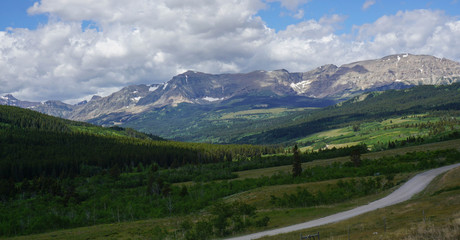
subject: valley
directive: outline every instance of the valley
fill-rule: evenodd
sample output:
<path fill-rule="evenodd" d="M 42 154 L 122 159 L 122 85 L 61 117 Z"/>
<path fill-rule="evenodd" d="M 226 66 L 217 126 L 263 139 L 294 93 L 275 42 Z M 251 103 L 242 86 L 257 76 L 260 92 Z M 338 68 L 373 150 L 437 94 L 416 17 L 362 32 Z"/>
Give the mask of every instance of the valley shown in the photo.
<path fill-rule="evenodd" d="M 196 239 L 198 233 L 204 239 L 253 232 L 286 226 L 353 208 L 373 199 L 378 199 L 394 190 L 417 172 L 459 161 L 460 144 L 455 133 L 460 127 L 456 119 L 454 111 L 431 114 L 408 115 L 379 122 L 381 131 L 377 131 L 379 138 L 382 131 L 392 132 L 403 124 L 426 124 L 430 122 L 428 135 L 421 134 L 424 142 L 408 142 L 404 145 L 384 146 L 388 150 L 367 152 L 373 149 L 360 145 L 334 149 L 309 150 L 300 154 L 303 172 L 301 176 L 293 178 L 291 173 L 294 156 L 290 147 L 238 145 L 217 145 L 170 142 L 124 128 L 106 128 L 51 117 L 28 110 L 4 106 L 2 110 L 2 180 L 2 189 L 3 203 L 0 213 L 5 221 L 1 222 L 2 235 L 10 236 L 52 231 L 44 235 L 26 235 L 33 238 L 67 236 L 77 227 L 105 224 L 111 224 L 101 228 L 84 228 L 77 231 L 88 232 L 78 236 L 94 238 L 111 236 L 118 239 L 139 234 L 140 239 L 154 236 L 159 239 L 169 239 L 175 237 Z M 90 143 L 91 149 L 106 149 L 97 154 L 90 149 L 84 150 L 93 157 L 79 153 L 82 163 L 66 165 L 64 155 L 57 149 L 78 153 L 75 149 L 86 149 L 79 142 L 82 136 L 85 144 Z M 247 213 L 224 218 L 228 224 L 216 225 L 221 212 L 214 209 L 232 209 L 233 207 L 247 209 Z M 349 157 L 353 149 L 360 149 L 362 162 L 360 167 L 354 166 Z M 328 142 L 327 136 L 333 139 L 344 129 L 338 129 L 318 134 L 319 140 Z M 21 160 L 12 148 L 29 149 Z M 231 226 L 243 219 L 249 219 L 237 228 Z M 362 126 L 355 134 L 368 131 L 368 126 Z M 11 158 L 19 159 L 20 165 L 8 163 Z M 165 149 L 161 155 L 154 155 L 157 147 Z M 115 145 L 110 147 L 99 142 L 98 138 Z M 197 152 L 201 157 L 202 163 L 195 162 Z M 34 171 L 28 166 L 34 166 L 45 171 Z M 47 143 L 48 149 L 33 142 Z M 71 143 L 68 148 L 63 148 L 60 143 Z M 30 160 L 34 159 L 48 159 L 48 162 Z M 57 233 L 52 230 L 71 228 Z M 221 232 L 209 229 L 217 229 L 222 226 Z M 121 147 L 125 152 L 114 150 Z M 188 151 L 197 151 L 190 156 Z M 48 140 L 41 140 L 43 134 Z"/>
<path fill-rule="evenodd" d="M 418 173 L 460 162 L 460 85 L 456 72 L 458 63 L 428 56 L 408 55 L 404 58 L 396 56 L 348 64 L 338 67 L 329 65 L 305 73 L 290 73 L 286 70 L 260 71 L 244 74 L 209 74 L 190 71 L 174 77 L 166 84 L 129 86 L 106 97 L 94 97 L 89 101 L 74 105 L 51 101 L 43 103 L 25 102 L 8 95 L 0 99 L 0 231 L 0 237 L 10 239 L 102 239 L 223 239 L 293 225 L 349 210 L 389 195 Z M 453 169 L 435 180 L 424 192 L 405 202 L 361 215 L 365 222 L 356 217 L 333 224 L 312 228 L 307 231 L 320 231 L 332 240 L 336 236 L 344 237 L 344 231 L 349 228 L 353 236 L 363 239 L 371 232 L 381 232 L 378 218 L 388 219 L 388 230 L 383 237 L 416 235 L 442 228 L 442 223 L 455 228 L 458 217 L 459 186 L 452 173 L 459 169 Z M 435 221 L 421 225 L 414 206 L 438 209 L 435 200 L 449 205 L 436 212 L 427 211 Z M 440 68 L 427 79 L 418 72 L 408 72 L 409 65 L 418 63 Z M 394 81 L 384 72 L 397 61 L 407 80 Z M 313 92 L 326 91 L 320 83 L 335 86 L 323 96 L 313 96 Z M 300 232 L 282 234 L 281 239 L 297 239 Z M 399 214 L 399 208 L 409 203 L 409 216 Z M 438 77 L 447 67 L 452 74 L 448 77 Z M 410 232 L 403 232 L 403 228 L 418 227 Z M 343 81 L 349 81 L 349 85 L 341 86 Z"/>

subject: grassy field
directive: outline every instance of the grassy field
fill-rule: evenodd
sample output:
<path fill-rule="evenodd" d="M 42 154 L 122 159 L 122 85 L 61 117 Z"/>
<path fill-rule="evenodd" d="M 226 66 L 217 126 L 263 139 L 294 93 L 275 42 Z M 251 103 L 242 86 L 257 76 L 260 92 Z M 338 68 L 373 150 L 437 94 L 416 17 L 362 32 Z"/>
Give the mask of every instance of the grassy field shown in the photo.
<path fill-rule="evenodd" d="M 337 240 L 344 239 L 435 239 L 459 239 L 460 235 L 460 167 L 448 172 L 437 178 L 428 186 L 426 190 L 409 201 L 361 215 L 348 220 L 337 223 L 276 236 L 263 238 L 263 239 L 290 240 L 299 239 L 300 234 L 306 235 L 320 232 L 321 239 L 333 239 Z"/>
<path fill-rule="evenodd" d="M 133 239 L 159 239 L 155 237 L 160 237 L 165 234 L 166 229 L 176 229 L 179 227 L 179 223 L 183 221 L 183 218 L 175 218 L 154 219 L 141 221 L 129 222 L 124 222 L 112 224 L 104 224 L 87 227 L 76 228 L 63 230 L 40 234 L 31 235 L 9 238 L 7 239 L 16 240 L 28 240 L 32 239 L 39 240 L 59 239 L 66 240 L 81 240 L 85 239 L 100 240 L 122 239 L 126 240 Z"/>
<path fill-rule="evenodd" d="M 345 221 L 338 223 L 262 239 L 299 239 L 299 235 L 320 232 L 322 239 L 348 239 L 348 229 L 350 229 L 350 239 L 402 239 L 406 236 L 422 233 L 428 228 L 436 228 L 435 233 L 440 232 L 440 226 L 451 224 L 457 227 L 460 223 L 460 167 L 447 173 L 435 179 L 424 192 L 410 201 L 382 209 Z M 166 231 L 175 232 L 177 237 L 181 237 L 181 232 L 177 230 L 184 218 L 174 217 L 168 218 L 110 224 L 64 230 L 41 234 L 10 238 L 15 240 L 30 239 L 149 239 L 161 239 Z M 304 208 L 259 210 L 258 215 L 271 217 L 270 224 L 262 230 L 276 228 L 315 219 L 362 205 L 380 198 L 392 191 L 393 189 L 384 192 L 339 204 Z M 314 189 L 333 182 L 333 180 L 319 183 L 313 183 L 310 187 Z M 245 193 L 228 198 L 229 202 L 237 199 L 241 200 L 250 193 Z M 277 191 L 277 185 L 270 190 L 260 189 L 254 191 L 260 193 Z M 188 216 L 190 220 L 201 216 Z M 411 176 L 407 175 L 402 177 L 406 178 Z M 425 215 L 425 223 L 422 219 Z M 384 230 L 386 220 L 386 232 Z"/>
<path fill-rule="evenodd" d="M 235 112 L 225 113 L 220 116 L 220 120 L 237 119 L 268 119 L 283 116 L 290 112 L 303 111 L 309 109 L 317 109 L 315 108 L 269 108 L 267 109 L 254 109 L 239 111 Z"/>
<path fill-rule="evenodd" d="M 346 127 L 324 131 L 310 135 L 297 141 L 301 146 L 301 151 L 312 150 L 316 150 L 322 148 L 327 148 L 353 146 L 363 142 L 372 148 L 377 148 L 388 143 L 389 141 L 404 140 L 409 137 L 424 137 L 430 134 L 430 129 L 423 129 L 419 128 L 420 124 L 424 124 L 438 122 L 442 118 L 423 115 L 413 115 L 401 117 L 388 119 L 380 121 L 357 123 Z M 453 129 L 459 129 L 460 125 L 455 125 Z M 305 142 L 307 146 L 303 146 Z"/>

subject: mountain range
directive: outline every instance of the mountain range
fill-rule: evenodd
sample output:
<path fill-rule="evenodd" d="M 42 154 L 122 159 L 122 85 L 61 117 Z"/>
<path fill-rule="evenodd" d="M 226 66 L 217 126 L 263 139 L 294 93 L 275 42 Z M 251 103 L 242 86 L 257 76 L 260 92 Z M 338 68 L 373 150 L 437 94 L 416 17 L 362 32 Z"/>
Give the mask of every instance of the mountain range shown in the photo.
<path fill-rule="evenodd" d="M 128 86 L 106 97 L 94 96 L 90 101 L 86 101 L 73 105 L 64 103 L 60 101 L 32 102 L 18 100 L 11 95 L 0 97 L 0 104 L 17 106 L 31 109 L 51 115 L 74 120 L 91 122 L 103 125 L 126 125 L 136 128 L 132 122 L 143 118 L 149 120 L 149 114 L 181 105 L 216 109 L 233 108 L 244 105 L 246 109 L 268 109 L 276 107 L 290 108 L 295 107 L 322 107 L 334 104 L 351 98 L 366 92 L 394 89 L 401 89 L 419 85 L 445 85 L 460 81 L 460 63 L 447 59 L 424 55 L 398 54 L 372 60 L 360 61 L 343 65 L 339 67 L 331 64 L 322 66 L 306 72 L 291 73 L 284 69 L 271 71 L 256 71 L 248 73 L 228 74 L 209 74 L 200 72 L 190 71 L 180 74 L 163 84 L 139 85 Z M 151 129 L 145 128 L 141 130 L 156 133 Z M 166 133 L 163 137 L 168 137 Z"/>

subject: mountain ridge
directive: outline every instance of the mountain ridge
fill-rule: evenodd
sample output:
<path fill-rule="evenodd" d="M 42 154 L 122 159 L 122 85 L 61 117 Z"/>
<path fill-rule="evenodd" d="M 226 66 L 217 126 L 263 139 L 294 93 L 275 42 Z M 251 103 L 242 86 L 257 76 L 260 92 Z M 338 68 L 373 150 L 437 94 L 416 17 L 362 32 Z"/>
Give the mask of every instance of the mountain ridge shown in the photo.
<path fill-rule="evenodd" d="M 10 95 L 0 98 L 0 104 L 24 107 L 52 115 L 79 121 L 87 121 L 105 116 L 112 116 L 105 121 L 114 124 L 122 124 L 123 120 L 131 116 L 167 106 L 176 106 L 182 103 L 186 103 L 204 105 L 213 104 L 243 96 L 262 95 L 268 98 L 275 96 L 292 96 L 339 101 L 346 100 L 363 93 L 377 90 L 400 89 L 418 85 L 436 85 L 449 84 L 460 81 L 460 63 L 443 58 L 438 58 L 427 55 L 395 54 L 378 59 L 359 61 L 338 66 L 331 64 L 324 65 L 306 72 L 297 72 L 291 73 L 284 69 L 269 71 L 260 70 L 247 73 L 225 74 L 210 74 L 194 71 L 188 71 L 175 76 L 170 80 L 162 84 L 144 84 L 128 86 L 105 97 L 93 97 L 90 101 L 74 105 L 67 104 L 59 101 L 48 101 L 43 103 L 20 101 Z"/>

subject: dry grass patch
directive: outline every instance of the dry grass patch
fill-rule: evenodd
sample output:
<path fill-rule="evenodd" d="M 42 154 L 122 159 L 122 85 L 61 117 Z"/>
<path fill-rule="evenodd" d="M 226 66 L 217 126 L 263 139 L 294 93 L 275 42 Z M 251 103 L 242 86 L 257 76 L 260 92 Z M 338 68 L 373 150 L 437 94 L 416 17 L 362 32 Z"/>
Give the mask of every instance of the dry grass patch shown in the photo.
<path fill-rule="evenodd" d="M 431 223 L 420 223 L 415 227 L 413 227 L 403 239 L 406 240 L 432 239 L 447 240 L 456 240 L 460 239 L 460 223 L 455 221 L 442 226 L 436 226 Z"/>

